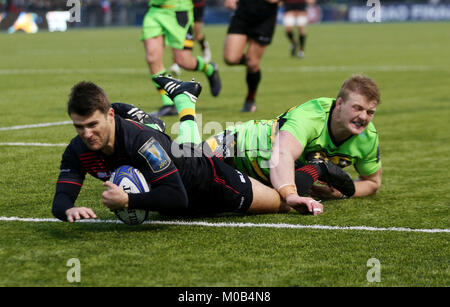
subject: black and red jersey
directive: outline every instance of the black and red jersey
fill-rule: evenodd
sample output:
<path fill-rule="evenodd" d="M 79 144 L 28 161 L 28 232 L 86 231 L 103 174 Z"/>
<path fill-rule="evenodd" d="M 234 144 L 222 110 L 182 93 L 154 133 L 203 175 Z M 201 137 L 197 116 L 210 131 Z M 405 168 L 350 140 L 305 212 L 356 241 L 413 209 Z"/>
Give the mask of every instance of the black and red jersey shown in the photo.
<path fill-rule="evenodd" d="M 140 170 L 148 182 L 152 185 L 162 177 L 177 171 L 177 169 L 166 151 L 170 148 L 172 142 L 168 136 L 160 132 L 139 123 L 130 120 L 126 120 L 118 116 L 115 116 L 116 127 L 115 130 L 115 136 L 114 153 L 109 156 L 99 151 L 93 151 L 88 148 L 79 136 L 74 137 L 64 152 L 62 159 L 59 178 L 57 182 L 69 183 L 81 186 L 87 173 L 98 179 L 105 181 L 108 180 L 114 170 L 118 167 L 124 165 L 129 165 Z M 150 151 L 154 151 L 150 154 L 146 154 L 145 150 Z M 148 148 L 142 148 L 146 143 Z"/>
<path fill-rule="evenodd" d="M 129 208 L 145 208 L 155 210 L 169 209 L 173 208 L 178 209 L 187 207 L 187 195 L 178 170 L 170 154 L 172 142 L 170 137 L 159 131 L 134 121 L 124 119 L 115 115 L 115 137 L 114 152 L 111 156 L 98 151 L 92 151 L 87 147 L 79 136 L 74 137 L 63 154 L 57 183 L 52 212 L 57 217 L 62 220 L 66 219 L 65 211 L 73 206 L 85 179 L 86 174 L 90 174 L 96 178 L 105 181 L 109 179 L 113 171 L 118 167 L 124 165 L 129 165 L 140 170 L 151 187 L 149 193 L 129 194 Z"/>

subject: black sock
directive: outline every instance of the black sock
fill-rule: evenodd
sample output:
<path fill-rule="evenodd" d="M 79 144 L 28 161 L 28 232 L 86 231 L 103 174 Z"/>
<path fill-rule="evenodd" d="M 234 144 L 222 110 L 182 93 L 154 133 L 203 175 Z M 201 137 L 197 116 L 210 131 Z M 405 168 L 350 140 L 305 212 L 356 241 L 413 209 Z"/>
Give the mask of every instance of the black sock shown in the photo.
<path fill-rule="evenodd" d="M 305 45 L 306 35 L 300 35 L 299 37 L 299 41 L 300 49 L 303 50 L 304 50 Z"/>
<path fill-rule="evenodd" d="M 241 65 L 246 65 L 246 54 L 243 54 L 238 64 Z"/>
<path fill-rule="evenodd" d="M 286 34 L 288 38 L 291 43 L 291 44 L 295 44 L 295 42 L 294 35 L 292 31 L 286 31 Z"/>
<path fill-rule="evenodd" d="M 253 73 L 248 71 L 247 70 L 246 80 L 248 87 L 248 94 L 246 100 L 249 101 L 254 101 L 256 95 L 257 89 L 261 79 L 261 72 L 259 69 L 258 71 Z"/>

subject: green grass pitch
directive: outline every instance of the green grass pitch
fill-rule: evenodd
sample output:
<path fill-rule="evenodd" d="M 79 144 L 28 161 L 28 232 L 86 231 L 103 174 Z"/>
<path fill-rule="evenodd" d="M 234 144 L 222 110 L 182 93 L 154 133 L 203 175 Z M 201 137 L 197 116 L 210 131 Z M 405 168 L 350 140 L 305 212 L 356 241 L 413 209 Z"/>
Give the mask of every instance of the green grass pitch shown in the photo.
<path fill-rule="evenodd" d="M 226 67 L 222 58 L 226 26 L 206 26 L 205 31 L 213 52 L 213 60 L 220 65 L 223 88 L 219 97 L 212 98 L 204 74 L 183 71 L 182 79 L 194 78 L 204 84 L 204 90 L 197 104 L 197 112 L 202 115 L 203 129 L 208 122 L 217 122 L 223 127 L 229 122 L 273 118 L 291 106 L 322 96 L 335 96 L 343 80 L 355 73 L 364 73 L 375 79 L 381 88 L 382 101 L 373 120 L 380 134 L 383 169 L 383 185 L 378 195 L 367 198 L 324 202 L 325 214 L 315 217 L 296 214 L 248 216 L 227 214 L 216 217 L 184 220 L 210 222 L 345 226 L 364 226 L 380 228 L 401 227 L 417 229 L 449 229 L 450 203 L 449 190 L 450 114 L 450 23 L 326 24 L 309 26 L 305 60 L 289 57 L 289 45 L 281 27 L 277 29 L 273 43 L 268 47 L 262 62 L 262 78 L 257 99 L 258 110 L 254 115 L 239 113 L 246 91 L 244 67 Z M 284 229 L 253 227 L 226 227 L 182 226 L 149 224 L 132 227 L 109 223 L 36 223 L 0 221 L 0 286 L 450 286 L 449 233 L 316 229 Z M 130 102 L 147 111 L 154 111 L 161 104 L 148 74 L 138 27 L 88 30 L 73 30 L 66 33 L 0 34 L 0 127 L 67 121 L 66 102 L 71 86 L 81 80 L 91 80 L 103 87 L 112 101 Z M 76 133 L 71 125 L 11 130 L 0 129 L 0 217 L 52 218 L 50 210 L 63 147 L 6 146 L 10 142 L 68 143 Z M 92 207 L 102 221 L 115 218 L 101 203 L 100 195 L 104 188 L 101 182 L 88 178 L 77 201 L 78 205 Z M 81 283 L 69 283 L 65 276 L 70 268 L 65 265 L 70 258 L 78 258 L 81 266 Z M 380 264 L 380 282 L 369 282 L 367 261 L 372 258 L 378 259 Z M 172 126 L 178 119 L 167 118 L 168 131 L 175 135 Z M 171 56 L 168 50 L 164 62 L 170 67 Z M 163 220 L 158 214 L 152 213 L 151 220 Z M 204 130 L 204 138 L 213 132 Z"/>

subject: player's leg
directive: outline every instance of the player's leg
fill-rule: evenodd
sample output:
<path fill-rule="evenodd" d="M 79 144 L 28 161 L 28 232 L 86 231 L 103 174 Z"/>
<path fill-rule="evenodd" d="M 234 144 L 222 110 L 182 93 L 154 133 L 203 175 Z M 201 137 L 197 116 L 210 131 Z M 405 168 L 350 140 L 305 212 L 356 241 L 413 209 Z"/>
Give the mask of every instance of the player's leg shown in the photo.
<path fill-rule="evenodd" d="M 206 63 L 209 63 L 212 57 L 210 48 L 203 31 L 203 21 L 205 5 L 205 1 L 194 1 L 194 40 L 200 44 L 202 50 L 203 58 Z"/>
<path fill-rule="evenodd" d="M 246 54 L 246 59 L 247 73 L 246 78 L 248 89 L 247 95 L 241 112 L 254 112 L 256 109 L 255 100 L 258 87 L 261 80 L 261 76 L 260 63 L 267 46 L 271 43 L 275 29 L 277 17 L 277 10 L 274 10 L 273 14 L 269 17 L 262 20 L 256 23 L 251 23 L 247 33 L 249 38 L 248 47 Z"/>
<path fill-rule="evenodd" d="M 179 144 L 190 143 L 197 145 L 201 143 L 201 139 L 196 121 L 196 117 L 195 104 L 199 95 L 200 95 L 202 88 L 199 82 L 185 82 L 167 77 L 162 76 L 155 78 L 155 82 L 168 93 L 169 96 L 174 102 L 179 115 L 180 125 L 179 134 L 175 141 Z"/>
<path fill-rule="evenodd" d="M 251 205 L 247 211 L 247 213 L 255 214 L 274 213 L 285 213 L 293 210 L 292 208 L 282 201 L 279 194 L 276 190 L 261 183 L 255 179 L 248 177 L 252 183 L 253 199 Z"/>
<path fill-rule="evenodd" d="M 226 37 L 224 47 L 224 60 L 227 65 L 241 65 L 246 63 L 245 52 L 244 54 L 245 48 L 248 42 L 248 37 L 244 34 L 228 34 Z"/>
<path fill-rule="evenodd" d="M 256 109 L 255 101 L 257 90 L 261 80 L 261 76 L 260 63 L 267 46 L 268 45 L 262 45 L 254 40 L 250 39 L 246 55 L 246 64 L 247 68 L 246 77 L 247 89 L 248 89 L 242 112 L 254 112 Z"/>
<path fill-rule="evenodd" d="M 166 71 L 163 63 L 164 41 L 164 36 L 157 36 L 159 37 L 149 38 L 143 41 L 146 54 L 145 56 L 149 69 L 152 80 L 156 77 L 160 75 L 165 75 Z M 176 115 L 176 110 L 174 109 L 174 105 L 171 99 L 167 95 L 165 91 L 160 88 L 157 84 L 153 82 L 153 83 L 161 98 L 162 102 L 162 106 L 156 114 L 157 116 Z"/>
<path fill-rule="evenodd" d="M 145 51 L 145 57 L 150 71 L 150 75 L 152 79 L 156 76 L 167 73 L 166 72 L 163 62 L 164 42 L 164 30 L 162 25 L 159 21 L 164 19 L 161 9 L 152 7 L 150 7 L 144 18 L 143 22 L 141 39 L 143 43 Z M 160 116 L 177 114 L 173 106 L 173 102 L 169 99 L 165 92 L 161 90 L 157 84 L 153 83 L 160 95 L 163 105 L 156 115 Z"/>
<path fill-rule="evenodd" d="M 304 53 L 306 41 L 306 27 L 308 23 L 308 18 L 306 10 L 302 10 L 301 12 L 300 10 L 296 18 L 296 23 L 298 27 L 299 39 L 299 50 L 297 54 L 298 58 L 302 58 L 304 57 Z"/>
<path fill-rule="evenodd" d="M 283 19 L 283 23 L 285 30 L 286 35 L 290 43 L 290 50 L 291 56 L 295 56 L 296 54 L 297 49 L 297 45 L 294 34 L 294 29 L 296 20 L 295 19 L 295 11 L 289 10 L 284 13 Z"/>
<path fill-rule="evenodd" d="M 225 40 L 224 49 L 224 60 L 227 65 L 245 65 L 246 62 L 245 57 L 245 49 L 248 42 L 248 31 L 250 27 L 248 18 L 242 18 L 241 14 L 234 14 L 231 20 L 227 30 L 227 35 Z"/>
<path fill-rule="evenodd" d="M 200 71 L 204 73 L 208 79 L 210 85 L 210 89 L 213 96 L 218 96 L 221 89 L 221 81 L 219 76 L 218 67 L 215 63 L 206 63 L 202 57 L 192 55 L 192 49 L 194 44 L 193 37 L 193 31 L 192 27 L 193 23 L 193 18 L 192 11 L 183 11 L 181 12 L 176 12 L 176 23 L 165 23 L 166 35 L 166 43 L 172 47 L 174 60 L 182 69 L 193 71 Z"/>

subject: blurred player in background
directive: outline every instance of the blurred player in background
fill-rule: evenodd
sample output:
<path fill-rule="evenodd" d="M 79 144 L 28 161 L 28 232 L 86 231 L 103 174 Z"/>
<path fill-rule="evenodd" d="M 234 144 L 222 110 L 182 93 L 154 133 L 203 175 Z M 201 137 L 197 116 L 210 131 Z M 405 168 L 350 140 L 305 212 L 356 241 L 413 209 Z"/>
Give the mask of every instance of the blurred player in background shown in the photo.
<path fill-rule="evenodd" d="M 284 11 L 283 22 L 285 29 L 286 34 L 291 44 L 290 48 L 291 56 L 298 56 L 299 58 L 303 58 L 304 54 L 306 38 L 306 27 L 308 23 L 307 5 L 313 5 L 315 2 L 315 0 L 283 0 L 284 6 Z M 298 43 L 297 45 L 294 32 L 296 26 L 298 30 Z"/>
<path fill-rule="evenodd" d="M 214 63 L 207 63 L 201 56 L 193 56 L 192 52 L 193 44 L 193 5 L 191 0 L 149 0 L 149 8 L 144 18 L 141 39 L 143 41 L 146 54 L 146 60 L 150 70 L 152 80 L 157 76 L 166 74 L 166 70 L 163 62 L 163 54 L 165 45 L 172 47 L 174 62 L 184 69 L 194 71 L 199 71 L 204 72 L 209 82 L 212 95 L 215 96 L 219 95 L 221 88 L 221 83 L 217 65 Z M 168 96 L 166 92 L 153 82 L 161 97 L 163 106 L 154 115 L 161 116 L 176 115 L 177 112 L 173 102 Z"/>
<path fill-rule="evenodd" d="M 243 105 L 242 112 L 254 112 L 256 108 L 255 102 L 258 86 L 261 80 L 260 62 L 267 46 L 271 43 L 276 24 L 278 7 L 278 0 L 225 0 L 224 4 L 228 8 L 235 11 L 229 25 L 224 48 L 224 60 L 229 65 L 245 65 L 247 69 L 246 74 L 246 80 L 248 92 Z"/>
<path fill-rule="evenodd" d="M 206 40 L 205 33 L 204 35 L 203 28 L 204 23 L 203 20 L 206 0 L 192 0 L 194 7 L 194 41 L 199 43 L 202 51 L 202 56 L 205 62 L 208 63 L 211 61 L 212 54 L 210 49 L 209 44 Z M 174 63 L 170 68 L 170 72 L 178 77 L 181 75 L 181 69 L 177 63 Z"/>

